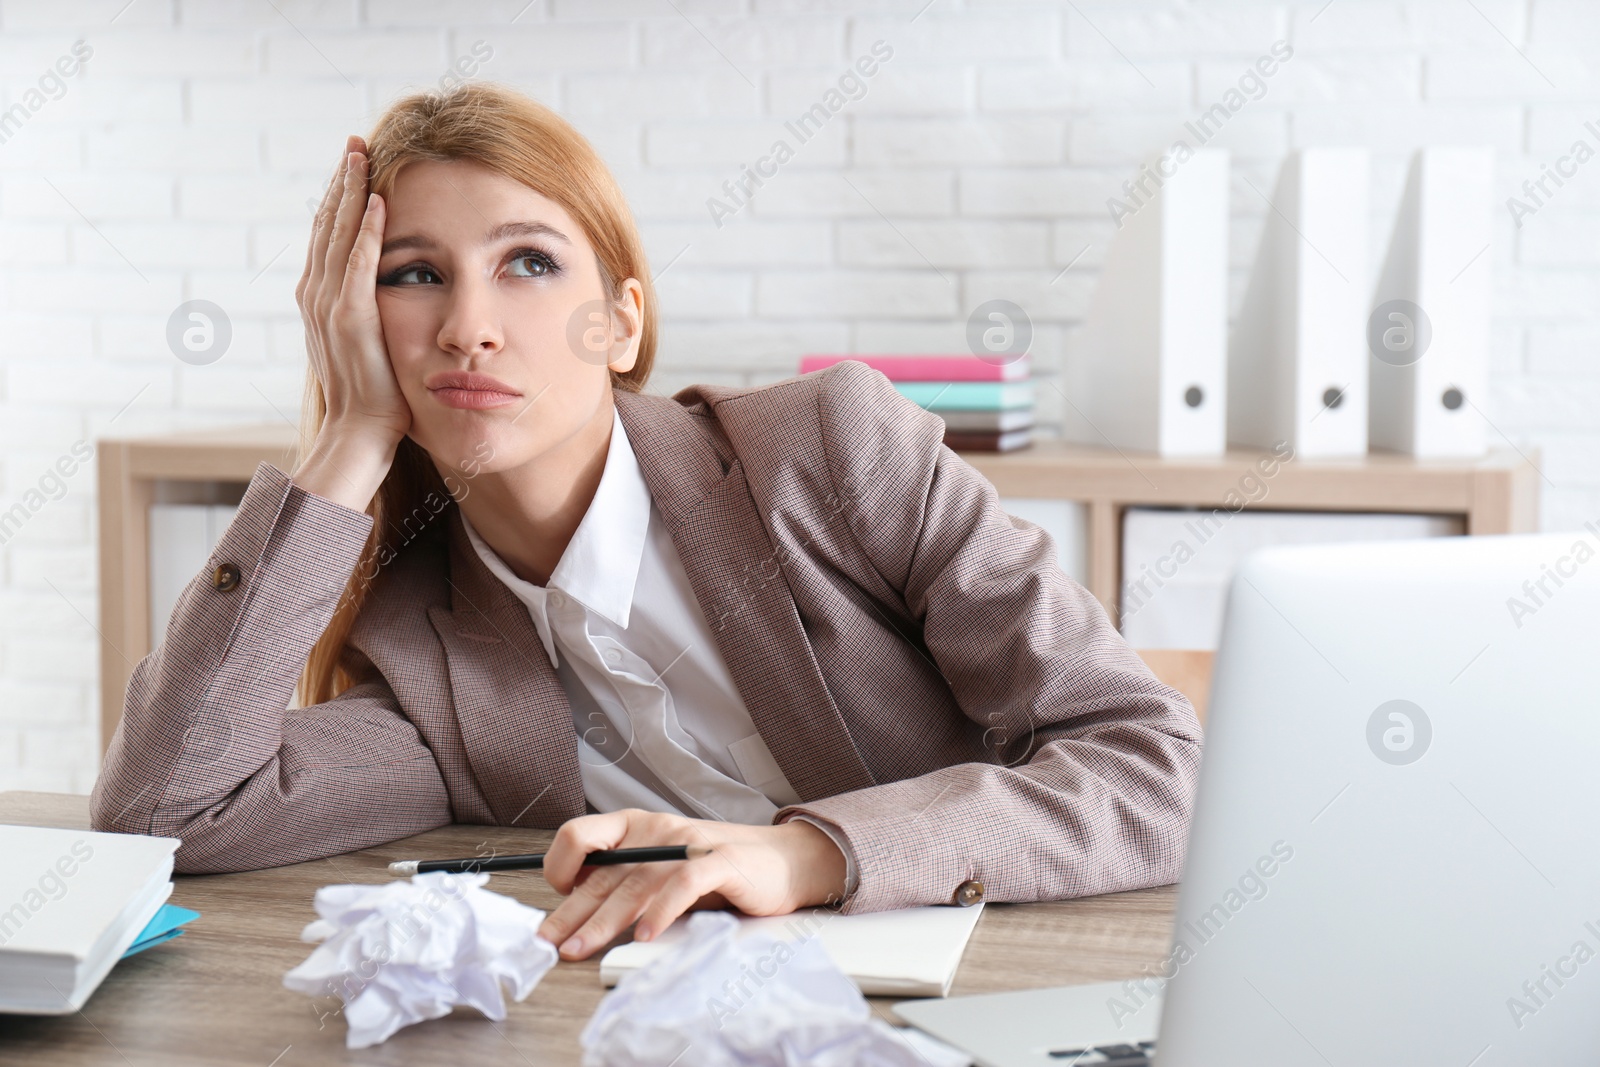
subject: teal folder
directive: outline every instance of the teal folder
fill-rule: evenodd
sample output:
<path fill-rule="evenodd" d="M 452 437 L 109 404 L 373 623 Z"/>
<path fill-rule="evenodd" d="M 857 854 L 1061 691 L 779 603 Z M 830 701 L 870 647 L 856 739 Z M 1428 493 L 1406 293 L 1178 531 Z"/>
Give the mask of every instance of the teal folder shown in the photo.
<path fill-rule="evenodd" d="M 1034 401 L 1033 383 L 1029 381 L 1017 382 L 968 382 L 893 382 L 895 389 L 920 406 L 931 411 L 960 410 L 1005 410 L 1029 407 Z"/>
<path fill-rule="evenodd" d="M 164 904 L 136 938 L 133 943 L 121 958 L 126 958 L 153 946 L 178 937 L 183 932 L 181 927 L 199 916 L 198 912 L 170 904 Z"/>

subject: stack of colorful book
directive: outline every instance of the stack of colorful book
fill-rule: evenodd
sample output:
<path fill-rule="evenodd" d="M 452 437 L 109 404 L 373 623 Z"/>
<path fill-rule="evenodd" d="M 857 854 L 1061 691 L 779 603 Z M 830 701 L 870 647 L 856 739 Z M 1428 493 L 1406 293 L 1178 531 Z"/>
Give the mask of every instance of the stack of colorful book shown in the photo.
<path fill-rule="evenodd" d="M 845 360 L 855 360 L 885 373 L 898 391 L 921 406 L 940 415 L 945 421 L 944 443 L 952 449 L 976 451 L 1011 451 L 1031 444 L 1035 394 L 1027 355 L 1008 363 L 993 362 L 970 355 L 808 355 L 801 360 L 801 373 L 815 372 Z"/>

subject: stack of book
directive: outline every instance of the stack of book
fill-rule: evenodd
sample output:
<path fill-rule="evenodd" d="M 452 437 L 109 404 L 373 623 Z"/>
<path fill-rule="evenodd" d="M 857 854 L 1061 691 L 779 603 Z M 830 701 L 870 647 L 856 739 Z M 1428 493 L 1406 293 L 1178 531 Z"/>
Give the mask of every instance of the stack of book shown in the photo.
<path fill-rule="evenodd" d="M 1030 360 L 1026 355 L 1010 363 L 997 363 L 969 355 L 808 355 L 801 360 L 801 373 L 815 372 L 845 360 L 855 360 L 885 373 L 898 391 L 926 409 L 939 414 L 945 421 L 944 443 L 952 449 L 975 451 L 1008 451 L 1028 446 L 1032 440 L 1034 397 Z"/>
<path fill-rule="evenodd" d="M 173 854 L 181 842 L 174 838 L 2 825 L 0 838 L 5 860 L 0 871 L 0 951 L 0 1013 L 67 1014 L 78 1010 L 121 957 L 179 935 L 173 931 L 197 913 L 165 905 L 172 890 Z"/>

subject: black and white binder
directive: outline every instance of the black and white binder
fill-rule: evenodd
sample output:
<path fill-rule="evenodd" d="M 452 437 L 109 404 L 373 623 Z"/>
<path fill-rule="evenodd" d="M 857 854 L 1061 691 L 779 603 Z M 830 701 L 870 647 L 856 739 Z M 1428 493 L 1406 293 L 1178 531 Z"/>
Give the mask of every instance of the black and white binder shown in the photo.
<path fill-rule="evenodd" d="M 1370 378 L 1369 435 L 1371 446 L 1421 457 L 1472 457 L 1486 452 L 1489 431 L 1484 413 L 1490 334 L 1493 153 L 1487 148 L 1428 148 L 1415 155 L 1367 326 Z"/>
<path fill-rule="evenodd" d="M 1354 456 L 1368 451 L 1368 360 L 1366 329 L 1370 295 L 1368 242 L 1370 163 L 1367 151 L 1353 148 L 1312 148 L 1291 155 L 1282 167 L 1245 298 L 1234 327 L 1229 353 L 1227 422 L 1229 442 L 1268 449 L 1287 442 L 1300 458 Z"/>
<path fill-rule="evenodd" d="M 1228 155 L 1223 149 L 1196 149 L 1180 159 L 1172 153 L 1145 164 L 1118 220 L 1120 226 L 1103 267 L 1082 334 L 1076 340 L 1067 362 L 1064 436 L 1084 443 L 1175 455 L 1219 454 L 1225 450 L 1227 245 L 1229 220 Z"/>

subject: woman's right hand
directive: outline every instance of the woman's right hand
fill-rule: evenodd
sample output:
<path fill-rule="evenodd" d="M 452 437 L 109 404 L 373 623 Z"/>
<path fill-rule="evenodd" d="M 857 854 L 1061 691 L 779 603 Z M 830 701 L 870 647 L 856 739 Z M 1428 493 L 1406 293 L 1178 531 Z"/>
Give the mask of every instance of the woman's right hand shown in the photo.
<path fill-rule="evenodd" d="M 307 353 L 311 370 L 321 383 L 327 414 L 314 442 L 295 473 L 294 481 L 304 489 L 355 509 L 364 511 L 389 469 L 397 446 L 411 426 L 412 415 L 396 379 L 384 341 L 376 301 L 376 276 L 385 219 L 383 198 L 368 193 L 368 159 L 363 139 L 352 135 L 316 215 L 303 274 L 295 293 L 305 326 Z"/>

